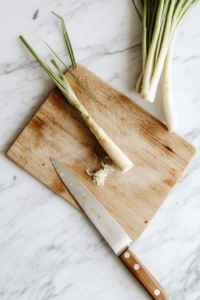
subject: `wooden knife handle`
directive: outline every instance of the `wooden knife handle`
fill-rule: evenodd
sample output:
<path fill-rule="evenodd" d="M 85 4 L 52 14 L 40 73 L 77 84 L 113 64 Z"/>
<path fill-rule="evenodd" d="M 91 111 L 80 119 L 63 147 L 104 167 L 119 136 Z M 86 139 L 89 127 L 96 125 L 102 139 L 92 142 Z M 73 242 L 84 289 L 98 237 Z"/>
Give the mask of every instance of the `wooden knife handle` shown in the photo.
<path fill-rule="evenodd" d="M 128 268 L 136 277 L 142 284 L 153 298 L 159 300 L 165 300 L 169 299 L 165 291 L 162 287 L 150 273 L 135 255 L 129 248 L 127 250 L 123 252 L 120 256 L 120 258 Z"/>

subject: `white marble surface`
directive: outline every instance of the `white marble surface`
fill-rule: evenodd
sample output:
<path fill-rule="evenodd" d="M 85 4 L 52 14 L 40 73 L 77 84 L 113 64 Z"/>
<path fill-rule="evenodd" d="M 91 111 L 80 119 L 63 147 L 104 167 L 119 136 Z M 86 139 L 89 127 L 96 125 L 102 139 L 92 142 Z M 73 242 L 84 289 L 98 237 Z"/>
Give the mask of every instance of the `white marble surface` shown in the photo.
<path fill-rule="evenodd" d="M 22 33 L 45 59 L 50 59 L 52 55 L 40 40 L 41 36 L 69 63 L 58 20 L 49 12 L 53 10 L 65 17 L 77 61 L 85 66 L 145 108 L 160 119 L 164 120 L 162 104 L 162 96 L 160 88 L 154 104 L 144 103 L 134 91 L 136 81 L 141 69 L 141 23 L 132 6 L 131 0 L 103 0 L 99 1 L 51 0 L 34 1 L 20 0 L 1 0 L 0 23 L 1 32 L 0 65 L 0 115 L 1 121 L 0 140 L 1 146 L 0 169 L 0 300 L 27 300 L 68 299 L 72 300 L 127 299 L 143 300 L 151 298 L 124 267 L 86 217 L 23 170 L 5 157 L 6 151 L 33 115 L 52 89 L 54 85 L 17 37 Z M 197 155 L 182 178 L 145 232 L 132 248 L 150 271 L 163 286 L 172 300 L 200 300 L 200 126 L 200 88 L 199 79 L 200 57 L 200 3 L 189 14 L 180 28 L 176 43 L 173 66 L 173 78 L 175 99 L 182 123 L 178 132 L 197 147 Z M 37 18 L 33 19 L 34 14 L 38 10 Z"/>

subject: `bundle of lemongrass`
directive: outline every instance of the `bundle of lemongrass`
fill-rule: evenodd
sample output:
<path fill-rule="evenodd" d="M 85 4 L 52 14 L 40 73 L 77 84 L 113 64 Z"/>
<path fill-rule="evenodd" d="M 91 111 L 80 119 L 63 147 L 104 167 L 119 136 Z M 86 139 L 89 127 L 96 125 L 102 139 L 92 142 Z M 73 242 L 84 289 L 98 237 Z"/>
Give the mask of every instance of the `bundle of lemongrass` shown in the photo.
<path fill-rule="evenodd" d="M 121 172 L 125 172 L 132 168 L 133 164 L 121 150 L 109 137 L 102 128 L 98 126 L 84 107 L 79 101 L 76 96 L 69 83 L 58 66 L 55 60 L 51 60 L 51 62 L 57 70 L 60 76 L 59 76 L 49 67 L 45 61 L 41 59 L 38 55 L 28 43 L 22 35 L 20 38 L 24 44 L 41 65 L 60 90 L 71 106 L 77 110 L 84 120 L 87 125 L 95 136 L 100 144 L 111 159 Z M 76 64 L 73 52 L 67 31 L 65 25 L 64 20 L 56 14 L 55 15 L 60 18 L 63 32 L 66 43 L 72 63 L 74 69 L 76 69 Z M 94 99 L 98 101 L 97 99 L 81 81 L 77 77 L 62 61 L 52 49 L 47 45 L 57 57 L 70 72 L 75 78 L 82 86 Z"/>
<path fill-rule="evenodd" d="M 141 5 L 142 7 L 143 15 L 141 16 L 134 0 L 132 0 L 138 14 L 142 21 L 143 30 L 142 33 L 142 49 L 143 69 L 136 86 L 136 91 L 140 94 L 141 98 L 151 102 L 154 102 L 157 87 L 164 64 L 163 89 L 163 98 L 165 115 L 167 128 L 171 132 L 178 128 L 180 122 L 173 98 L 171 74 L 171 69 L 174 45 L 176 36 L 180 23 L 189 11 L 199 0 L 140 0 Z"/>

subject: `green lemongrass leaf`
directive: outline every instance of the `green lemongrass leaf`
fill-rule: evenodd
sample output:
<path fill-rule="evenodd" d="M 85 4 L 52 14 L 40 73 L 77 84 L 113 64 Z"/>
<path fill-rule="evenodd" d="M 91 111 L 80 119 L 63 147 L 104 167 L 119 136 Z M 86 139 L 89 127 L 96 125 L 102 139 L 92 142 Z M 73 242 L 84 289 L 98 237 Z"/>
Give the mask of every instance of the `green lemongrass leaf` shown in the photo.
<path fill-rule="evenodd" d="M 50 73 L 47 72 L 50 77 L 54 82 L 59 89 L 67 100 L 68 102 L 71 106 L 79 111 L 80 114 L 82 112 L 79 110 L 77 105 L 74 104 L 79 103 L 80 103 L 76 97 L 74 93 L 72 95 L 71 91 L 66 90 L 65 86 L 59 84 L 55 78 L 54 76 L 55 73 L 51 69 L 52 72 L 51 73 Z M 52 73 L 53 72 L 54 73 L 54 74 L 53 74 Z"/>
<path fill-rule="evenodd" d="M 65 80 L 64 82 L 62 78 L 61 78 L 54 72 L 53 71 L 46 63 L 46 67 L 45 69 L 49 76 L 51 75 L 51 77 L 56 85 L 60 88 L 61 85 L 63 89 L 64 88 L 68 93 L 68 85 L 67 87 Z"/>
<path fill-rule="evenodd" d="M 188 12 L 195 4 L 198 4 L 196 3 L 200 1 L 199 0 L 195 0 L 193 1 L 189 1 L 184 3 L 180 12 L 179 13 L 179 14 L 177 18 L 177 23 L 181 20 L 182 16 Z"/>
<path fill-rule="evenodd" d="M 77 109 L 76 103 L 80 103 L 77 99 L 75 95 L 68 82 L 67 81 L 68 85 L 66 83 L 67 79 L 65 78 L 66 81 L 64 81 L 48 66 L 44 60 L 40 58 L 23 36 L 20 36 L 20 38 L 24 44 L 32 54 L 42 66 L 50 77 L 66 98 L 68 101 L 70 105 Z"/>
<path fill-rule="evenodd" d="M 43 40 L 43 41 L 52 52 L 58 59 L 66 68 L 70 73 L 79 83 L 87 92 L 92 98 L 98 102 L 99 102 L 99 101 L 95 95 L 82 83 L 79 79 L 67 66 L 59 57 L 49 45 Z"/>
<path fill-rule="evenodd" d="M 74 92 L 65 76 L 62 72 L 61 70 L 54 59 L 52 59 L 51 62 L 57 70 L 59 73 L 61 77 L 64 84 L 65 88 L 67 92 L 73 94 L 76 98 L 76 94 L 75 96 Z"/>
<path fill-rule="evenodd" d="M 143 15 L 142 24 L 143 28 L 142 33 L 142 47 L 143 63 L 143 72 L 146 64 L 147 54 L 147 0 L 144 0 Z"/>
<path fill-rule="evenodd" d="M 143 86 L 142 90 L 144 90 L 148 88 L 150 83 L 151 75 L 154 69 L 154 60 L 155 50 L 157 45 L 157 41 L 159 36 L 160 27 L 162 16 L 162 12 L 164 4 L 164 0 L 160 0 L 158 6 L 155 21 L 154 30 L 153 32 L 152 39 L 148 53 L 148 54 L 145 66 L 143 81 Z M 147 8 L 148 10 L 148 5 L 150 5 L 150 1 L 146 0 L 145 2 L 144 0 L 144 7 L 146 1 Z"/>
<path fill-rule="evenodd" d="M 21 40 L 32 54 L 45 69 L 46 69 L 46 65 L 45 61 L 41 59 L 33 49 L 28 43 L 23 36 L 19 36 L 19 37 Z"/>
<path fill-rule="evenodd" d="M 149 50 L 152 39 L 153 31 L 155 23 L 156 11 L 157 11 L 158 1 L 156 1 L 156 2 L 153 9 L 151 19 L 151 24 L 149 28 L 148 29 L 149 32 L 148 37 L 149 37 L 148 44 L 148 48 Z"/>
<path fill-rule="evenodd" d="M 51 62 L 57 70 L 59 73 L 63 81 L 67 81 L 68 82 L 61 70 L 54 59 L 52 59 Z"/>
<path fill-rule="evenodd" d="M 147 53 L 148 55 L 148 50 L 149 50 L 148 46 L 149 34 L 149 29 L 150 27 L 152 14 L 151 13 L 151 1 L 147 0 L 145 1 L 146 5 L 145 4 L 146 8 L 146 25 L 147 29 L 146 36 L 146 43 Z"/>
<path fill-rule="evenodd" d="M 67 31 L 65 24 L 64 19 L 52 11 L 52 14 L 59 18 L 61 20 L 61 24 L 63 33 L 67 47 L 70 57 L 70 58 L 74 69 L 78 68 L 76 66 L 76 63 L 73 51 L 69 37 Z"/>
<path fill-rule="evenodd" d="M 159 37 L 157 43 L 157 47 L 155 53 L 155 64 L 158 60 L 158 56 L 159 58 L 160 51 L 162 44 L 163 39 L 165 31 L 166 21 L 167 23 L 167 18 L 170 6 L 170 0 L 167 0 L 165 3 L 163 11 L 162 20 L 162 21 L 160 29 Z M 169 39 L 170 41 L 170 38 Z"/>
<path fill-rule="evenodd" d="M 136 5 L 134 0 L 132 0 L 132 2 L 138 15 L 142 21 L 142 17 Z"/>

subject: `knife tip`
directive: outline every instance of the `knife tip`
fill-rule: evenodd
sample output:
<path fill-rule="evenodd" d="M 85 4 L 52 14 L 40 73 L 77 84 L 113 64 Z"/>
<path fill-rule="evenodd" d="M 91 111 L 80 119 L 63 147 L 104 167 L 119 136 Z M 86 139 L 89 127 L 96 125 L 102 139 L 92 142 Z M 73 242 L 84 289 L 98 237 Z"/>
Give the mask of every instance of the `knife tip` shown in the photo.
<path fill-rule="evenodd" d="M 56 160 L 52 157 L 50 157 L 51 162 L 54 166 L 54 162 Z"/>

